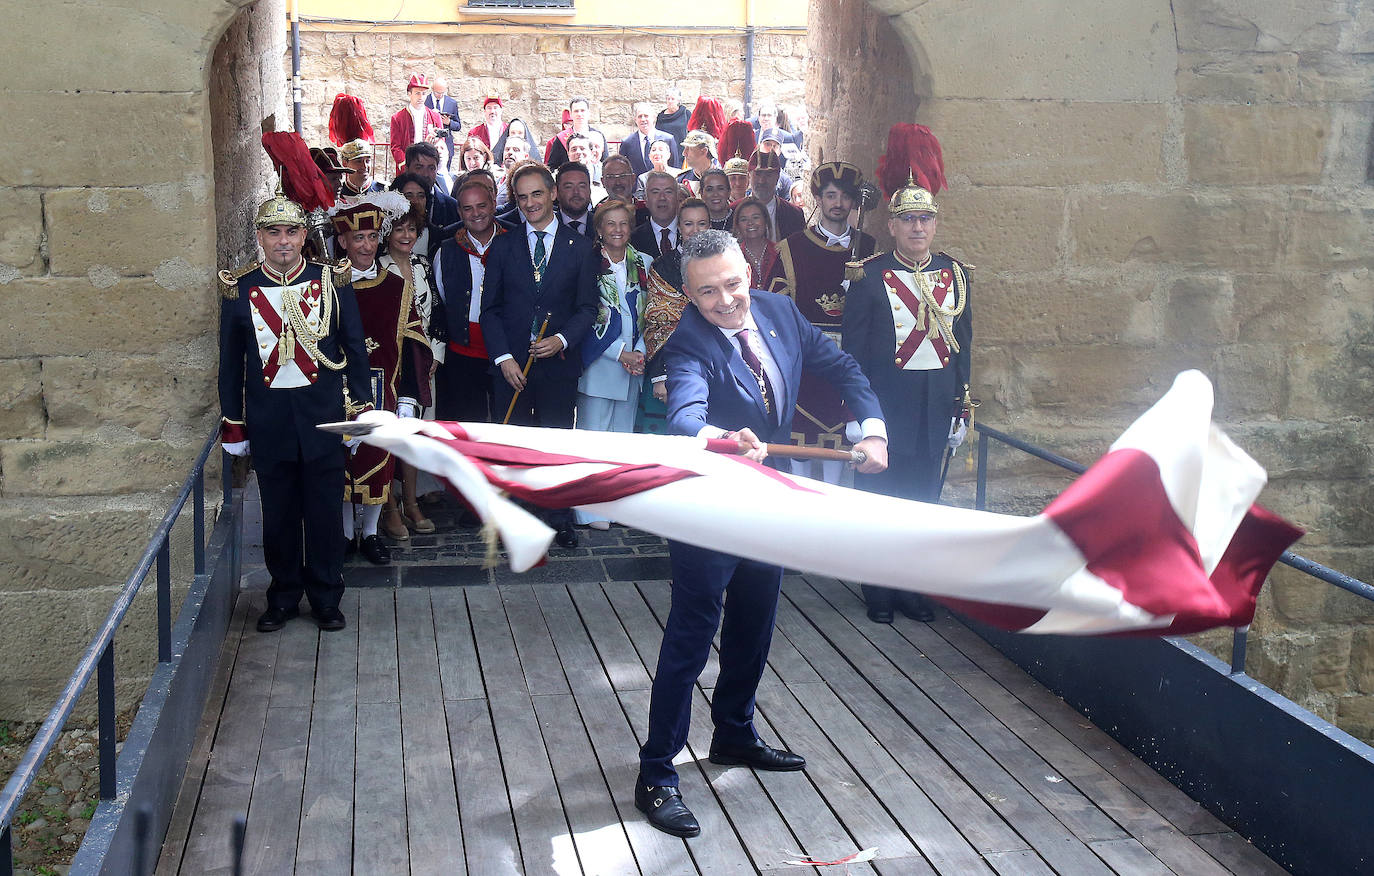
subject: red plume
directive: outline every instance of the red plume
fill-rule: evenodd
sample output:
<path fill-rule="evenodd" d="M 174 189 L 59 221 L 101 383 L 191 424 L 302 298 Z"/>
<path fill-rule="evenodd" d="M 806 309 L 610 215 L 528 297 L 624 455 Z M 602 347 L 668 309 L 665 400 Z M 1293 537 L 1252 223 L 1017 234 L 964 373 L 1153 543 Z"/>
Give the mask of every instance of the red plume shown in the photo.
<path fill-rule="evenodd" d="M 296 132 L 267 132 L 262 135 L 262 144 L 273 164 L 281 173 L 282 188 L 287 197 L 299 204 L 308 212 L 322 207 L 327 209 L 335 204 L 335 198 L 331 188 L 313 159 L 303 139 Z"/>
<path fill-rule="evenodd" d="M 725 129 L 725 115 L 721 102 L 717 99 L 703 96 L 699 96 L 697 103 L 688 121 L 688 130 L 702 130 L 719 140 Z"/>
<path fill-rule="evenodd" d="M 935 194 L 947 185 L 944 173 L 942 151 L 938 140 L 928 127 L 909 123 L 900 123 L 892 126 L 889 132 L 886 152 L 879 160 L 877 174 L 885 194 L 889 199 L 898 189 L 907 184 L 909 174 L 916 184 Z"/>
<path fill-rule="evenodd" d="M 747 121 L 736 119 L 729 122 L 720 141 L 718 152 L 719 157 L 723 161 L 736 156 L 747 158 L 757 149 L 756 137 L 752 127 Z"/>
<path fill-rule="evenodd" d="M 334 100 L 329 119 L 328 131 L 330 140 L 338 147 L 356 139 L 362 139 L 369 143 L 374 143 L 374 131 L 368 119 L 364 105 L 360 98 L 346 94 L 337 94 Z"/>

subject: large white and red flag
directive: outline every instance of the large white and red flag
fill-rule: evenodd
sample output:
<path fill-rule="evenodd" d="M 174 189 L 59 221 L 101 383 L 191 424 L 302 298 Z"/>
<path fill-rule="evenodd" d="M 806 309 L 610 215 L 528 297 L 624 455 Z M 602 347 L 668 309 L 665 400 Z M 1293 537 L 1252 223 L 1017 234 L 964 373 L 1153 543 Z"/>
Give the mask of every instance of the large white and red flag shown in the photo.
<path fill-rule="evenodd" d="M 968 615 L 1004 629 L 1058 634 L 1182 633 L 1250 623 L 1267 572 L 1302 530 L 1254 503 L 1267 478 L 1263 469 L 1211 422 L 1212 386 L 1203 374 L 1192 370 L 1179 375 L 1169 392 L 1125 431 L 1104 456 L 1035 517 L 1023 517 L 896 499 L 792 476 L 712 449 L 720 444 L 696 438 L 397 419 L 387 412 L 369 412 L 358 418 L 373 430 L 362 439 L 446 480 L 499 535 L 515 571 L 524 571 L 543 559 L 554 532 L 507 496 L 545 507 L 580 507 L 662 537 L 808 572 L 929 594 Z"/>

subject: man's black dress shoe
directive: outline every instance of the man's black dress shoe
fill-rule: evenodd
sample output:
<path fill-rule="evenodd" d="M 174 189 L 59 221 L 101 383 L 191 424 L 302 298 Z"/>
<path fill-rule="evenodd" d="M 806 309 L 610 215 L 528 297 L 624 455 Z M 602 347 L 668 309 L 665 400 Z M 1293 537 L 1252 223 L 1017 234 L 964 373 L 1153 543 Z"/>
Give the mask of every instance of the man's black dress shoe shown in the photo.
<path fill-rule="evenodd" d="M 647 816 L 650 823 L 659 830 L 678 837 L 693 837 L 700 834 L 700 824 L 683 802 L 678 788 L 671 786 L 646 786 L 636 780 L 635 797 L 635 806 Z"/>
<path fill-rule="evenodd" d="M 894 611 L 889 607 L 868 606 L 866 610 L 867 617 L 872 621 L 877 623 L 888 624 L 893 623 L 894 617 Z"/>
<path fill-rule="evenodd" d="M 321 630 L 326 631 L 335 631 L 344 629 L 346 625 L 345 617 L 338 608 L 334 607 L 316 611 L 312 611 L 312 616 Z"/>
<path fill-rule="evenodd" d="M 389 548 L 383 543 L 378 535 L 363 537 L 360 544 L 359 551 L 366 560 L 375 565 L 388 565 L 391 559 Z"/>
<path fill-rule="evenodd" d="M 935 614 L 929 601 L 923 596 L 913 593 L 906 593 L 898 596 L 897 601 L 898 608 L 906 617 L 919 622 L 932 622 L 935 618 Z"/>
<path fill-rule="evenodd" d="M 767 746 L 760 741 L 756 741 L 754 745 L 744 747 L 719 745 L 713 742 L 709 754 L 709 761 L 719 765 L 744 765 L 756 769 L 770 771 L 792 771 L 804 769 L 806 763 L 805 758 L 796 754 Z"/>
<path fill-rule="evenodd" d="M 578 536 L 570 523 L 557 530 L 555 537 L 556 544 L 566 549 L 572 549 L 577 547 L 579 543 Z"/>
<path fill-rule="evenodd" d="M 268 607 L 266 611 L 259 617 L 256 623 L 256 629 L 260 632 L 272 632 L 280 630 L 290 620 L 296 618 L 299 614 L 299 609 L 294 607 L 290 608 Z"/>
<path fill-rule="evenodd" d="M 358 550 L 358 541 L 356 537 L 346 539 L 344 554 L 345 560 L 357 554 Z"/>

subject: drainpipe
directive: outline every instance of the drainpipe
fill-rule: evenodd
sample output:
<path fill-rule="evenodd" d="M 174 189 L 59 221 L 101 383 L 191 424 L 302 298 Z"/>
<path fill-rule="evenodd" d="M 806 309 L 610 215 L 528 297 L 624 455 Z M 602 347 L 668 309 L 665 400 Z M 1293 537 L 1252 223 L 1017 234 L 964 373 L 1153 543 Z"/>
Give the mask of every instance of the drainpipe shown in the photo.
<path fill-rule="evenodd" d="M 755 30 L 753 22 L 753 0 L 746 0 L 745 5 L 746 30 L 743 114 L 746 120 L 751 114 L 753 67 L 755 48 Z"/>
<path fill-rule="evenodd" d="M 290 16 L 292 69 L 293 130 L 300 134 L 302 126 L 302 92 L 300 70 L 300 38 L 297 0 L 290 0 L 289 12 Z"/>

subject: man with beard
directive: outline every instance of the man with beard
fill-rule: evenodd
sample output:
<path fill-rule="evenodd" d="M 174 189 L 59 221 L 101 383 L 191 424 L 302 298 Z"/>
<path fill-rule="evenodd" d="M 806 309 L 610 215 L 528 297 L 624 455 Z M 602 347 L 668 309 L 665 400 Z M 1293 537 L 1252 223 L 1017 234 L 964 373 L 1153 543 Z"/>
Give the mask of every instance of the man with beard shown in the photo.
<path fill-rule="evenodd" d="M 805 216 L 799 209 L 776 194 L 782 167 L 778 153 L 759 151 L 750 156 L 750 191 L 764 204 L 770 220 L 771 240 L 777 242 L 805 228 Z"/>
<path fill-rule="evenodd" d="M 431 195 L 430 199 L 428 220 L 431 225 L 443 229 L 457 222 L 459 217 L 457 203 L 437 182 L 439 166 L 439 152 L 431 143 L 414 143 L 405 151 L 407 171 L 416 175 L 427 185 Z"/>
<path fill-rule="evenodd" d="M 849 217 L 858 202 L 864 177 L 856 166 L 842 162 L 831 162 L 818 167 L 811 177 L 811 191 L 818 204 L 819 224 L 789 236 L 780 243 L 767 289 L 791 297 L 809 322 L 839 344 L 847 281 L 845 277 L 846 263 L 871 256 L 875 250 L 875 238 L 849 225 Z M 832 386 L 804 374 L 792 425 L 792 443 L 802 446 L 839 448 L 843 442 L 847 412 Z M 821 463 L 823 480 L 837 485 L 843 470 L 839 462 Z M 791 460 L 793 473 L 810 475 L 810 460 Z"/>
<path fill-rule="evenodd" d="M 596 233 L 591 221 L 591 184 L 589 174 L 585 166 L 580 161 L 569 161 L 560 166 L 556 175 L 558 221 L 575 233 L 594 240 Z"/>
<path fill-rule="evenodd" d="M 495 148 L 505 131 L 505 124 L 502 118 L 503 112 L 503 101 L 497 94 L 490 94 L 484 100 L 482 106 L 483 120 L 468 131 L 468 137 L 474 137 L 480 140 L 490 148 Z"/>

